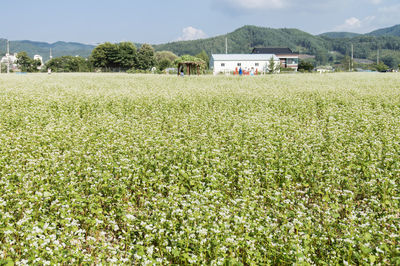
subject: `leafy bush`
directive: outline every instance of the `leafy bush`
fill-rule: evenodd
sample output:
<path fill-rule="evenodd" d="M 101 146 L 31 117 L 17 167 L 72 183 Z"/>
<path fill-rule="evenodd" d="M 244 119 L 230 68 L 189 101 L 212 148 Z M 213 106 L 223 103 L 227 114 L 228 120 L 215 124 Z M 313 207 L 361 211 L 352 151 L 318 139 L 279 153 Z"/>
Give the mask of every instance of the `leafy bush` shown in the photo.
<path fill-rule="evenodd" d="M 307 61 L 301 60 L 300 61 L 298 66 L 298 70 L 301 72 L 310 72 L 314 69 L 314 65 L 311 63 Z"/>

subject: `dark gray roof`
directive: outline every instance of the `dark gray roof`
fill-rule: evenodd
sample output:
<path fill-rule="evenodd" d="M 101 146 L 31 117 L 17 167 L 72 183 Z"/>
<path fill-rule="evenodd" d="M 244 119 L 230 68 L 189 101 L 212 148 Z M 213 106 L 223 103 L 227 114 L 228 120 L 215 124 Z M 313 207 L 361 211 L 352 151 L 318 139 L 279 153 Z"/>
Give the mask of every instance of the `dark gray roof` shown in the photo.
<path fill-rule="evenodd" d="M 267 48 L 254 48 L 252 52 L 252 54 L 294 54 L 290 48 L 277 48 L 269 47 Z"/>
<path fill-rule="evenodd" d="M 212 54 L 212 59 L 215 61 L 269 61 L 272 57 L 275 61 L 279 61 L 279 58 L 274 54 Z"/>

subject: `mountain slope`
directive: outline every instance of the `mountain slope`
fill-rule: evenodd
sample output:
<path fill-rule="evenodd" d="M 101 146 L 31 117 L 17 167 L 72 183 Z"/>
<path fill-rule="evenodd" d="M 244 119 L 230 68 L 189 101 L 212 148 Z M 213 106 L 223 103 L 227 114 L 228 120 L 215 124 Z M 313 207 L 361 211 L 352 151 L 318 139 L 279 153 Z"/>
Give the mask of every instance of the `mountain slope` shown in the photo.
<path fill-rule="evenodd" d="M 324 49 L 326 41 L 325 39 L 318 36 L 314 36 L 305 32 L 295 29 L 276 29 L 251 26 L 244 26 L 228 34 L 210 38 L 191 41 L 181 41 L 158 45 L 153 46 L 157 51 L 164 50 L 169 50 L 179 55 L 186 54 L 195 54 L 200 52 L 203 50 L 210 54 L 213 53 L 225 53 L 225 38 L 228 38 L 228 53 L 249 53 L 255 47 L 273 47 L 288 47 L 295 51 L 302 52 L 315 52 L 319 50 Z"/>
<path fill-rule="evenodd" d="M 367 34 L 367 35 L 374 36 L 395 36 L 400 37 L 400 25 L 397 25 L 390 27 L 376 30 L 372 32 Z"/>
<path fill-rule="evenodd" d="M 362 35 L 362 34 L 355 33 L 349 32 L 327 32 L 319 35 L 318 36 L 333 38 L 351 38 L 356 37 Z"/>
<path fill-rule="evenodd" d="M 21 51 L 27 51 L 28 55 L 32 57 L 36 54 L 41 55 L 45 61 L 49 59 L 50 53 L 50 48 L 52 49 L 52 53 L 53 57 L 57 57 L 66 55 L 70 55 L 74 56 L 77 55 L 85 57 L 88 57 L 95 46 L 72 42 L 58 42 L 51 44 L 44 42 L 37 42 L 25 40 L 21 41 L 10 41 L 10 53 L 17 53 Z M 6 49 L 6 39 L 0 39 L 0 53 L 5 55 Z"/>
<path fill-rule="evenodd" d="M 230 33 L 210 38 L 190 41 L 180 41 L 157 45 L 153 45 L 156 51 L 166 50 L 171 51 L 178 55 L 189 54 L 194 55 L 200 53 L 203 49 L 207 54 L 216 53 L 225 53 L 225 38 L 228 38 L 228 53 L 250 53 L 253 48 L 258 47 L 289 47 L 295 52 L 311 54 L 315 55 L 317 64 L 336 63 L 341 61 L 344 55 L 351 55 L 351 43 L 354 47 L 354 57 L 375 60 L 377 56 L 377 49 L 379 49 L 383 60 L 392 66 L 396 66 L 400 61 L 400 54 L 396 52 L 400 50 L 400 36 L 400 25 L 375 31 L 369 34 L 362 35 L 344 32 L 340 33 L 328 33 L 316 36 L 310 34 L 297 29 L 276 29 L 253 26 L 244 26 Z M 23 41 L 10 41 L 10 53 L 25 51 L 32 57 L 36 54 L 40 54 L 46 62 L 49 57 L 50 47 L 52 50 L 53 56 L 56 57 L 67 55 L 88 57 L 95 46 L 78 43 L 68 42 L 58 42 L 51 44 L 43 42 Z M 6 39 L 0 39 L 0 54 L 5 54 L 6 48 Z M 138 48 L 141 46 L 136 44 Z"/>

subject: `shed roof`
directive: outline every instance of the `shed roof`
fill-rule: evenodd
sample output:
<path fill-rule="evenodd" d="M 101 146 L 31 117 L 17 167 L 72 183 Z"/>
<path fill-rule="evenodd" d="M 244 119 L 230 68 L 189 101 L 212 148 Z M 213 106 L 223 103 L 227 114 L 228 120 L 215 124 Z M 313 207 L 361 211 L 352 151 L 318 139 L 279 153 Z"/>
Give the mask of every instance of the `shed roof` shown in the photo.
<path fill-rule="evenodd" d="M 271 59 L 271 57 L 273 57 L 275 61 L 279 61 L 279 58 L 274 54 L 212 54 L 212 59 L 215 61 L 267 61 Z"/>

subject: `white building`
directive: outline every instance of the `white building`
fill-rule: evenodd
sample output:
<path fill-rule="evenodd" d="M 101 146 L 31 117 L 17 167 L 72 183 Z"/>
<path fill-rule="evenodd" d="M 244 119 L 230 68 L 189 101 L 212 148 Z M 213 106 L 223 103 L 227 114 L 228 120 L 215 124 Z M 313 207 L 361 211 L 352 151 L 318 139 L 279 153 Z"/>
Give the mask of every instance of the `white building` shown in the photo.
<path fill-rule="evenodd" d="M 269 66 L 271 58 L 274 60 L 274 68 L 279 72 L 280 63 L 280 59 L 276 55 L 272 54 L 212 54 L 210 62 L 210 66 L 213 70 L 214 75 L 221 73 L 237 73 L 241 69 L 246 72 L 260 73 L 264 73 L 270 70 Z"/>
<path fill-rule="evenodd" d="M 12 69 L 16 69 L 17 67 L 16 63 L 17 61 L 17 53 L 14 53 L 14 55 L 8 54 L 7 54 L 1 58 L 0 63 L 6 65 L 9 63 L 10 64 L 10 68 Z"/>
<path fill-rule="evenodd" d="M 2 63 L 6 64 L 9 60 L 10 64 L 14 64 L 17 60 L 17 53 L 14 53 L 14 55 L 6 54 L 6 55 L 2 57 L 1 62 Z"/>
<path fill-rule="evenodd" d="M 38 60 L 42 63 L 41 64 L 38 68 L 40 71 L 42 69 L 43 63 L 43 57 L 40 55 L 34 55 L 34 59 L 33 57 L 34 60 Z"/>
<path fill-rule="evenodd" d="M 42 63 L 40 64 L 43 65 L 43 57 L 40 55 L 34 55 L 34 59 L 33 57 L 34 60 L 38 60 Z"/>

